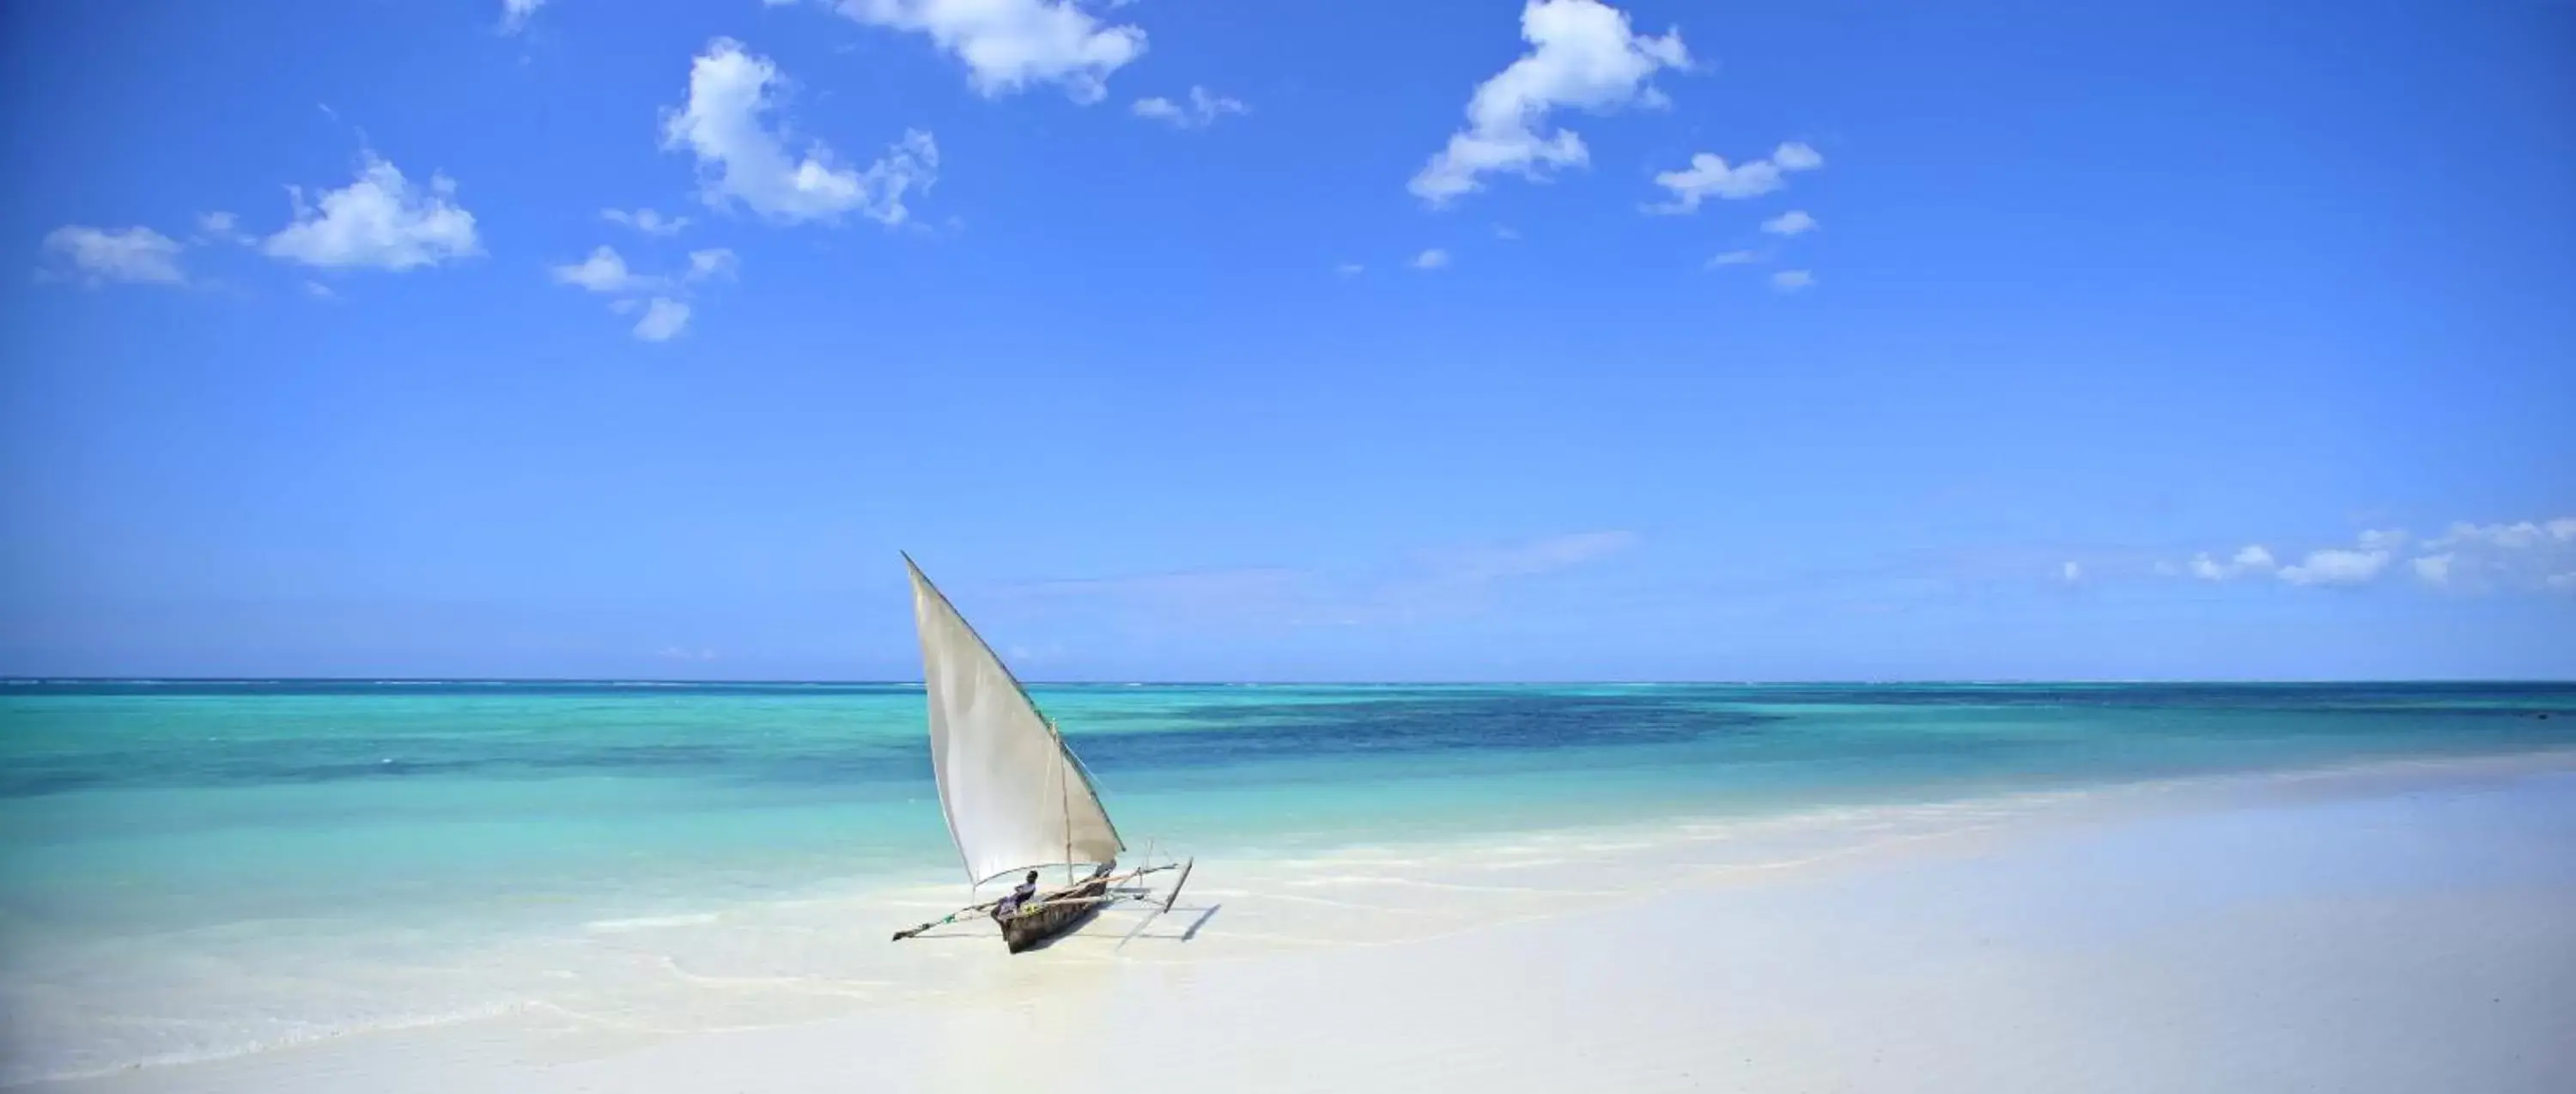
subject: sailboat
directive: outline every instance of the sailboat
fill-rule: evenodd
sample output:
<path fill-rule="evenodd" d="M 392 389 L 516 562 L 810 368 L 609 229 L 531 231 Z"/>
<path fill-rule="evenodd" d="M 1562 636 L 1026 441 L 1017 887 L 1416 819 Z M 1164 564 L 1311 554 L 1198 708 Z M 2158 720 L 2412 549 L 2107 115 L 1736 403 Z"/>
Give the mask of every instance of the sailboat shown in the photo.
<path fill-rule="evenodd" d="M 1181 873 L 1154 913 L 1169 912 L 1195 861 L 1117 871 L 1117 856 L 1127 848 L 1101 802 L 1097 785 L 1052 721 L 1040 711 L 1017 679 L 907 554 L 916 623 L 924 655 L 929 733 L 935 778 L 946 824 L 973 886 L 1061 865 L 1066 871 L 1065 884 L 1022 901 L 987 901 L 893 934 L 897 942 L 982 913 L 995 918 L 1009 952 L 1020 954 L 1074 928 L 1106 905 L 1126 900 L 1154 903 L 1142 880 L 1148 875 L 1178 868 Z"/>

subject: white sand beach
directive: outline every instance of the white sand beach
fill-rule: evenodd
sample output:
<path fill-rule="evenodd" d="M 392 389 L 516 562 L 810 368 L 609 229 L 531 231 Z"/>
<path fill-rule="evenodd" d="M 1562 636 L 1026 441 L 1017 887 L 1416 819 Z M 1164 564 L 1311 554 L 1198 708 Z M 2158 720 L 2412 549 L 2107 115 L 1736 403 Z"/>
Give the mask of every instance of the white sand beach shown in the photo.
<path fill-rule="evenodd" d="M 1122 911 L 1039 953 L 1006 957 L 987 923 L 897 945 L 885 933 L 938 910 L 944 889 L 593 926 L 643 956 L 626 1010 L 541 1003 L 468 1021 L 313 1039 L 296 1047 L 45 1084 L 31 1089 L 104 1092 L 758 1091 L 1204 1090 L 2267 1091 L 2576 1090 L 2576 755 L 2549 755 L 2208 780 L 1772 819 L 1546 834 L 1467 845 L 1362 849 L 1301 860 L 1202 861 L 1178 911 L 1153 920 Z"/>

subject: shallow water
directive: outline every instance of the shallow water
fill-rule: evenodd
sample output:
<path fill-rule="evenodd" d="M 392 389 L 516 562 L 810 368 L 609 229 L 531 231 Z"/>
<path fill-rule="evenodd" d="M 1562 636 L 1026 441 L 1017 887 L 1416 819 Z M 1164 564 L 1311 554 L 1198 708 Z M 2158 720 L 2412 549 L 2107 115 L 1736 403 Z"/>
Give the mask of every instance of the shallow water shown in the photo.
<path fill-rule="evenodd" d="M 17 683 L 0 693 L 0 1024 L 11 1030 L 0 1081 L 226 1053 L 405 1022 L 435 1022 L 579 994 L 606 966 L 493 957 L 549 933 L 648 938 L 716 915 L 862 891 L 964 891 L 932 790 L 918 686 L 437 683 Z M 1239 860 L 1316 855 L 1351 846 L 1930 800 L 2392 757 L 2507 753 L 2576 745 L 2576 685 L 2132 685 L 1400 687 L 1078 686 L 1033 689 L 1094 773 L 1129 844 Z M 679 959 L 641 939 L 613 956 L 659 969 Z"/>

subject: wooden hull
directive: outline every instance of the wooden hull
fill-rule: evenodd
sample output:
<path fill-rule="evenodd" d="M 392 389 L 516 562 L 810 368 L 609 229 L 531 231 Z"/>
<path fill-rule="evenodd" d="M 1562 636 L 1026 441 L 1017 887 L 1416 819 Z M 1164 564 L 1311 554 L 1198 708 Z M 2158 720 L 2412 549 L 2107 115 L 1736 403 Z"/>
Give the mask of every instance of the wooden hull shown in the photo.
<path fill-rule="evenodd" d="M 1008 952 L 1016 954 L 1039 945 L 1077 926 L 1095 913 L 1104 901 L 1097 899 L 1106 896 L 1108 884 L 1107 877 L 1096 877 L 1065 889 L 1043 894 L 1017 913 L 1007 918 L 997 917 Z"/>

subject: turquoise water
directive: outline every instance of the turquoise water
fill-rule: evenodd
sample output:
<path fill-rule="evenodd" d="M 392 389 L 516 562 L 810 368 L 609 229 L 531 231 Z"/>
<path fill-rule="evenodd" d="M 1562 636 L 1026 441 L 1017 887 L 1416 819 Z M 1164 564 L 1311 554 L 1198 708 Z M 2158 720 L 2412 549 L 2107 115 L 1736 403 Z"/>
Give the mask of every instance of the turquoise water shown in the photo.
<path fill-rule="evenodd" d="M 507 915 L 552 904 L 649 903 L 712 893 L 750 896 L 844 875 L 941 872 L 954 866 L 931 787 L 918 687 L 898 685 L 693 685 L 430 683 L 20 684 L 0 694 L 0 925 L 134 929 L 303 914 Z M 1503 687 L 1076 686 L 1035 689 L 1099 779 L 1124 835 L 1203 855 L 1272 853 L 1348 843 L 1941 796 L 2399 755 L 2506 751 L 2576 744 L 2576 685 L 1741 686 Z"/>
<path fill-rule="evenodd" d="M 19 1027 L 41 1019 L 81 1046 L 18 1078 L 148 1056 L 182 1029 L 181 1050 L 214 1052 L 249 1034 L 184 1008 L 241 1008 L 220 975 L 186 980 L 191 961 L 257 952 L 261 968 L 326 948 L 348 970 L 398 950 L 410 968 L 440 946 L 599 921 L 778 899 L 867 878 L 963 885 L 934 800 L 918 686 L 437 683 L 20 683 L 0 687 L 0 1017 Z M 1070 686 L 1033 689 L 1091 768 L 1127 841 L 1210 858 L 1287 856 L 1354 844 L 1927 799 L 2393 757 L 2501 753 L 2576 746 L 2576 685 L 1478 686 Z M 81 1039 L 166 1003 L 153 1035 Z M 373 999 L 335 1002 L 372 1022 L 392 1004 Z M 291 1010 L 314 992 L 308 984 L 264 1003 Z"/>

